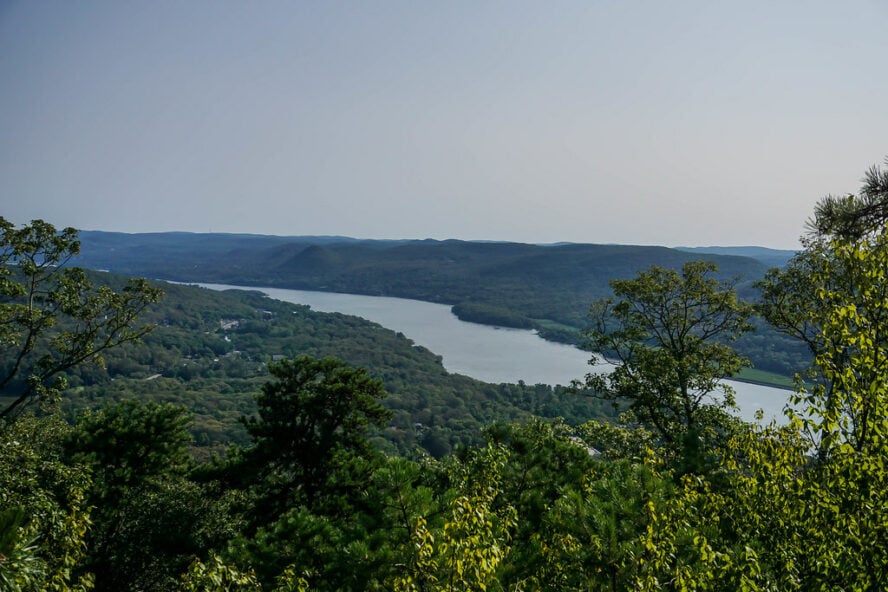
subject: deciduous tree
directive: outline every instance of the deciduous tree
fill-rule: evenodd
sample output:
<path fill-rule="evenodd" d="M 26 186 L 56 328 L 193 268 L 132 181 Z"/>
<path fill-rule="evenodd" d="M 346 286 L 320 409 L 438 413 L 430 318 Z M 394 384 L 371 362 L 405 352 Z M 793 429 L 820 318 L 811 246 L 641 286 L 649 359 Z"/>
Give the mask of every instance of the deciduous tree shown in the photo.
<path fill-rule="evenodd" d="M 14 418 L 31 402 L 38 400 L 50 401 L 59 396 L 65 385 L 61 372 L 85 362 L 101 363 L 103 351 L 138 339 L 150 330 L 151 326 L 137 326 L 137 316 L 150 304 L 158 300 L 163 292 L 142 280 L 131 280 L 119 293 L 107 287 L 95 287 L 82 269 L 67 265 L 80 249 L 75 228 L 60 230 L 40 219 L 18 229 L 0 216 L 0 361 L 0 389 L 10 402 L 0 405 L 0 420 Z"/>
<path fill-rule="evenodd" d="M 90 507 L 86 498 L 91 478 L 85 467 L 64 463 L 62 452 L 62 442 L 69 428 L 58 416 L 44 418 L 26 417 L 0 432 L 0 548 L 0 589 L 14 591 L 45 590 L 79 592 L 92 589 L 93 575 L 81 572 L 87 552 L 86 535 L 90 522 Z"/>
<path fill-rule="evenodd" d="M 789 409 L 789 426 L 749 426 L 730 439 L 715 480 L 693 475 L 682 478 L 679 493 L 660 507 L 649 507 L 650 526 L 641 538 L 634 586 L 636 590 L 691 589 L 769 590 L 884 590 L 888 584 L 888 522 L 885 518 L 885 501 L 888 497 L 888 231 L 885 214 L 869 196 L 856 207 L 853 195 L 840 208 L 829 199 L 816 211 L 816 235 L 786 273 L 771 276 L 784 282 L 765 295 L 772 314 L 777 315 L 782 297 L 790 309 L 782 328 L 806 339 L 813 351 L 818 384 L 793 398 L 798 411 Z M 884 183 L 886 175 L 872 171 L 867 179 Z"/>
<path fill-rule="evenodd" d="M 688 262 L 680 272 L 653 266 L 632 279 L 614 280 L 611 284 L 615 297 L 600 300 L 592 304 L 590 312 L 592 327 L 588 332 L 588 348 L 605 356 L 616 364 L 612 372 L 588 374 L 586 382 L 599 396 L 614 401 L 628 401 L 630 410 L 639 421 L 651 427 L 666 444 L 678 445 L 689 437 L 693 439 L 713 427 L 724 426 L 729 421 L 723 411 L 734 406 L 733 391 L 723 381 L 749 363 L 726 344 L 750 328 L 751 306 L 738 300 L 733 282 L 717 280 L 713 275 L 718 269 L 714 264 L 706 262 Z"/>
<path fill-rule="evenodd" d="M 888 238 L 885 225 L 888 221 L 888 171 L 874 166 L 867 172 L 859 194 L 839 198 L 828 196 L 819 201 L 809 225 L 809 234 L 803 238 L 804 250 L 796 255 L 784 269 L 772 269 L 760 284 L 762 298 L 758 307 L 763 316 L 780 331 L 803 341 L 811 352 L 815 364 L 802 375 L 815 385 L 797 397 L 796 405 L 812 410 L 814 415 L 802 415 L 800 419 L 818 448 L 821 457 L 829 452 L 835 437 L 859 449 L 872 434 L 874 415 L 871 407 L 879 398 L 866 393 L 877 390 L 888 347 L 888 287 L 884 274 L 888 259 Z"/>

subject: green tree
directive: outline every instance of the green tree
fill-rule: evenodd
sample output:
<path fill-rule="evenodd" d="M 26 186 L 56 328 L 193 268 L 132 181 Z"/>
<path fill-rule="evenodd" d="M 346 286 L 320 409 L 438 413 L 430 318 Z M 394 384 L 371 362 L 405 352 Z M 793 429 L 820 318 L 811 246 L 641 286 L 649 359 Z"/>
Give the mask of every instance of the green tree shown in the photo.
<path fill-rule="evenodd" d="M 888 313 L 888 230 L 873 237 L 852 243 L 835 240 L 832 244 L 832 258 L 822 272 L 812 277 L 812 284 L 817 285 L 819 320 L 822 324 L 823 347 L 814 360 L 822 380 L 807 392 L 803 391 L 794 399 L 795 405 L 805 408 L 800 418 L 807 431 L 815 436 L 821 460 L 842 445 L 860 452 L 883 448 L 888 434 L 888 403 L 884 387 L 888 376 Z M 825 287 L 834 268 L 851 277 L 851 286 L 844 290 Z"/>
<path fill-rule="evenodd" d="M 0 589 L 14 591 L 46 590 L 51 591 L 81 591 L 92 589 L 93 575 L 83 572 L 86 554 L 86 534 L 90 524 L 90 507 L 86 498 L 90 483 L 88 470 L 82 466 L 66 464 L 63 460 L 62 443 L 69 428 L 58 416 L 44 418 L 24 417 L 0 433 Z"/>
<path fill-rule="evenodd" d="M 831 237 L 850 242 L 855 242 L 869 235 L 880 232 L 888 221 L 888 156 L 885 161 L 886 168 L 882 169 L 876 165 L 871 166 L 866 172 L 858 195 L 850 194 L 841 197 L 829 195 L 821 199 L 816 206 L 813 217 L 806 223 L 812 237 Z"/>
<path fill-rule="evenodd" d="M 190 459 L 187 448 L 191 441 L 189 430 L 192 419 L 186 408 L 168 403 L 144 402 L 132 398 L 115 403 L 110 403 L 94 411 L 87 411 L 79 417 L 66 442 L 69 456 L 73 462 L 88 465 L 92 470 L 96 497 L 93 502 L 114 505 L 129 490 L 136 489 L 150 479 L 174 474 L 183 475 L 189 465 Z"/>
<path fill-rule="evenodd" d="M 606 460 L 629 460 L 640 463 L 655 444 L 655 435 L 646 428 L 637 426 L 629 427 L 621 426 L 614 423 L 591 420 L 575 428 L 585 442 L 599 453 L 599 458 Z"/>
<path fill-rule="evenodd" d="M 813 227 L 818 234 L 808 237 L 806 252 L 796 259 L 789 276 L 773 275 L 786 281 L 765 297 L 782 297 L 791 310 L 782 329 L 808 335 L 819 383 L 795 396 L 789 426 L 749 426 L 733 435 L 714 477 L 686 476 L 681 480 L 679 493 L 659 508 L 649 508 L 650 526 L 641 538 L 634 587 L 639 590 L 688 589 L 763 590 L 882 590 L 888 588 L 888 522 L 885 518 L 885 501 L 888 497 L 888 327 L 888 225 L 872 194 L 859 201 L 851 195 L 839 204 L 829 197 L 818 207 Z M 867 181 L 884 185 L 885 175 L 874 168 Z M 768 303 L 776 315 L 777 299 Z"/>
<path fill-rule="evenodd" d="M 180 585 L 177 589 L 183 592 L 260 592 L 264 589 L 259 583 L 251 570 L 241 571 L 236 566 L 226 563 L 215 553 L 211 552 L 206 563 L 198 559 L 194 560 L 186 572 L 181 575 Z M 305 578 L 296 573 L 295 567 L 289 565 L 276 579 L 274 590 L 266 588 L 272 592 L 309 592 L 309 587 Z"/>
<path fill-rule="evenodd" d="M 212 530 L 226 530 L 212 524 L 217 506 L 222 503 L 198 485 L 186 479 L 186 472 L 190 465 L 187 447 L 191 441 L 189 431 L 191 416 L 183 407 L 129 399 L 82 414 L 66 439 L 68 462 L 89 468 L 94 479 L 87 499 L 94 508 L 88 539 L 89 547 L 88 568 L 95 573 L 97 590 L 169 590 L 179 574 L 189 563 L 193 554 L 201 552 L 205 545 L 219 543 Z"/>
<path fill-rule="evenodd" d="M 859 408 L 860 404 L 850 392 L 858 393 L 857 398 L 869 390 L 880 388 L 876 382 L 882 362 L 874 348 L 884 348 L 888 339 L 884 327 L 888 326 L 888 309 L 883 304 L 888 294 L 888 284 L 881 275 L 886 255 L 885 223 L 888 219 L 888 171 L 873 167 L 867 171 L 859 196 L 849 195 L 841 198 L 827 196 L 819 202 L 808 225 L 810 232 L 802 239 L 805 249 L 794 257 L 784 269 L 772 269 L 759 285 L 763 297 L 757 308 L 776 329 L 805 342 L 815 362 L 803 376 L 817 386 L 797 398 L 796 403 L 829 417 L 801 417 L 813 441 L 817 441 L 821 456 L 829 451 L 836 430 L 843 431 L 841 438 L 855 446 L 861 445 L 873 416 L 870 410 Z M 838 334 L 828 327 L 837 323 L 845 325 L 846 334 Z M 856 333 L 860 338 L 846 338 Z"/>
<path fill-rule="evenodd" d="M 565 495 L 565 491 L 583 480 L 588 472 L 597 464 L 592 451 L 585 442 L 576 436 L 577 429 L 560 422 L 548 423 L 538 419 L 532 419 L 523 424 L 502 425 L 497 423 L 485 431 L 489 446 L 503 446 L 509 453 L 500 475 L 497 506 L 512 506 L 519 518 L 514 529 L 508 563 L 497 574 L 504 588 L 511 589 L 528 580 L 539 571 L 541 559 L 539 539 L 552 506 Z"/>
<path fill-rule="evenodd" d="M 150 330 L 150 326 L 136 327 L 137 316 L 150 304 L 157 301 L 163 293 L 143 280 L 132 280 L 120 291 L 94 286 L 82 269 L 68 266 L 69 260 L 80 252 L 76 230 L 70 227 L 58 232 L 51 224 L 38 220 L 19 229 L 0 216 L 0 361 L 0 389 L 10 400 L 0 405 L 0 420 L 10 419 L 20 414 L 27 404 L 36 400 L 51 401 L 58 397 L 66 384 L 60 373 L 85 362 L 101 363 L 103 351 L 138 339 Z"/>
<path fill-rule="evenodd" d="M 181 584 L 180 589 L 184 592 L 261 592 L 262 588 L 256 579 L 252 570 L 242 571 L 235 566 L 225 563 L 216 553 L 211 553 L 206 563 L 196 558 L 186 572 L 181 575 Z"/>
<path fill-rule="evenodd" d="M 601 397 L 615 402 L 629 401 L 629 409 L 637 420 L 652 428 L 665 443 L 672 446 L 689 446 L 714 427 L 722 427 L 730 423 L 724 411 L 734 406 L 733 390 L 722 382 L 749 363 L 726 344 L 751 328 L 749 321 L 752 308 L 738 299 L 732 281 L 721 282 L 712 276 L 718 268 L 709 262 L 688 262 L 680 273 L 654 266 L 632 279 L 610 281 L 615 297 L 595 301 L 590 310 L 591 328 L 587 334 L 587 348 L 600 353 L 616 364 L 612 372 L 587 375 L 586 384 Z"/>
<path fill-rule="evenodd" d="M 379 402 L 387 396 L 381 381 L 370 377 L 366 369 L 349 367 L 344 361 L 333 358 L 318 359 L 303 356 L 290 360 L 284 360 L 269 367 L 273 380 L 263 385 L 261 394 L 257 396 L 258 416 L 244 422 L 255 443 L 247 462 L 252 463 L 264 473 L 264 502 L 274 515 L 287 509 L 298 499 L 312 503 L 323 493 L 336 493 L 341 486 L 347 490 L 355 488 L 354 480 L 362 477 L 348 474 L 352 469 L 362 472 L 360 458 L 371 458 L 377 454 L 368 438 L 371 428 L 383 426 L 391 414 Z"/>
<path fill-rule="evenodd" d="M 639 540 L 649 524 L 647 507 L 658 507 L 671 491 L 672 482 L 647 466 L 623 460 L 614 462 L 600 462 L 577 483 L 564 489 L 562 495 L 552 506 L 540 531 L 542 561 L 535 578 L 539 590 L 598 590 L 612 592 L 629 589 L 635 570 L 632 559 L 639 549 Z"/>
<path fill-rule="evenodd" d="M 884 512 L 884 499 L 888 499 L 887 440 L 882 436 L 879 447 L 861 451 L 835 441 L 826 461 L 812 462 L 812 446 L 797 419 L 787 427 L 752 427 L 730 439 L 716 479 L 689 475 L 681 479 L 678 492 L 663 504 L 646 507 L 649 525 L 639 537 L 639 545 L 632 559 L 634 590 L 884 590 L 888 584 L 888 529 Z M 883 386 L 879 404 L 884 415 L 886 396 Z"/>
<path fill-rule="evenodd" d="M 393 586 L 397 592 L 448 592 L 504 589 L 498 576 L 510 553 L 510 543 L 517 520 L 516 509 L 508 504 L 497 503 L 501 493 L 501 479 L 509 454 L 504 447 L 491 445 L 485 448 L 471 452 L 466 460 L 450 465 L 450 476 L 454 485 L 455 495 L 447 504 L 445 522 L 440 530 L 431 530 L 425 517 L 415 516 L 411 537 L 413 548 L 403 572 L 394 579 Z"/>
<path fill-rule="evenodd" d="M 368 590 L 391 589 L 385 584 L 403 572 L 406 559 L 412 556 L 414 544 L 413 529 L 416 520 L 430 518 L 437 523 L 440 519 L 440 505 L 436 494 L 442 491 L 430 485 L 438 471 L 439 463 L 430 460 L 421 464 L 397 457 L 388 457 L 373 472 L 369 481 L 361 485 L 360 495 L 353 507 L 335 513 L 323 508 L 311 508 L 304 505 L 295 506 L 275 517 L 273 522 L 233 541 L 228 545 L 227 556 L 242 565 L 248 564 L 254 567 L 259 582 L 268 587 L 289 563 L 298 565 L 305 580 L 318 590 Z"/>

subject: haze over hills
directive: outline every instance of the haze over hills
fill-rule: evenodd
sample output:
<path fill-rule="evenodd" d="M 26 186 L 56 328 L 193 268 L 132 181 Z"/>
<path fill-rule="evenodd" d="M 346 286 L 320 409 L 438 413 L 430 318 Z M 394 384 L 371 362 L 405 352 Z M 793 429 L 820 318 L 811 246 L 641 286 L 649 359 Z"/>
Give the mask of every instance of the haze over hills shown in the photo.
<path fill-rule="evenodd" d="M 679 250 L 700 254 L 734 255 L 753 258 L 771 267 L 782 267 L 798 252 L 794 250 L 773 249 L 757 246 L 732 246 L 728 247 L 718 246 L 707 246 L 705 247 L 675 247 Z"/>
<path fill-rule="evenodd" d="M 466 264 L 479 271 L 493 265 L 526 266 L 523 271 L 532 273 L 540 262 L 559 262 L 561 266 L 594 262 L 612 267 L 642 262 L 667 266 L 687 258 L 674 252 L 702 254 L 726 267 L 755 275 L 759 270 L 751 262 L 728 261 L 724 256 L 752 259 L 767 266 L 774 262 L 785 262 L 794 252 L 755 247 L 702 247 L 670 249 L 666 247 L 562 242 L 542 245 L 510 242 L 419 239 L 400 239 L 394 240 L 362 239 L 340 236 L 283 236 L 246 234 L 167 232 L 134 234 L 98 231 L 80 231 L 81 253 L 77 263 L 89 267 L 112 268 L 116 271 L 142 273 L 152 269 L 162 276 L 189 275 L 239 277 L 246 280 L 249 276 L 268 277 L 280 272 L 297 274 L 291 281 L 303 281 L 305 263 L 310 270 L 318 271 L 318 258 L 328 257 L 330 264 L 363 264 L 382 265 L 384 260 L 414 263 L 442 261 L 454 264 Z M 263 266 L 248 273 L 238 268 L 243 261 L 263 259 Z"/>
<path fill-rule="evenodd" d="M 169 233 L 129 234 L 86 231 L 81 233 L 81 253 L 76 262 L 82 266 L 176 281 L 197 281 L 270 286 L 404 297 L 451 304 L 470 302 L 515 306 L 521 294 L 531 290 L 561 301 L 566 294 L 582 303 L 581 316 L 590 299 L 609 293 L 608 281 L 631 276 L 652 264 L 675 269 L 702 253 L 652 246 L 578 244 L 539 245 L 504 242 L 474 242 L 455 240 L 363 240 L 340 237 L 286 237 L 254 235 Z M 762 276 L 768 266 L 753 257 L 705 252 L 704 257 L 717 263 L 723 276 L 749 282 Z M 525 316 L 575 324 L 576 318 L 561 311 L 564 306 L 522 309 Z"/>

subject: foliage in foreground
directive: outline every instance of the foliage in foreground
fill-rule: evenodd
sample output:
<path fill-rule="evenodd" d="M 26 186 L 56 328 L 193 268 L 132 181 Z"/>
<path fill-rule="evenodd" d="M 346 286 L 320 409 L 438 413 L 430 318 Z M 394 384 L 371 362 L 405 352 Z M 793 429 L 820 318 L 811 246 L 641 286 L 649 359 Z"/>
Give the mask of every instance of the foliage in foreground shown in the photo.
<path fill-rule="evenodd" d="M 676 447 L 649 425 L 618 426 L 593 422 L 577 427 L 539 420 L 490 426 L 484 444 L 441 459 L 391 457 L 370 446 L 371 427 L 384 419 L 382 385 L 363 371 L 336 360 L 299 357 L 272 367 L 273 378 L 259 398 L 260 415 L 247 422 L 251 441 L 219 459 L 198 466 L 186 456 L 188 415 L 182 408 L 141 402 L 111 404 L 68 425 L 54 415 L 22 416 L 0 428 L 0 583 L 11 590 L 494 590 L 875 590 L 888 588 L 888 368 L 888 340 L 882 315 L 888 308 L 888 229 L 884 221 L 865 232 L 817 236 L 817 252 L 826 259 L 809 275 L 815 298 L 799 301 L 796 320 L 816 328 L 818 387 L 798 393 L 787 426 L 719 425 L 721 438 L 702 441 L 703 450 Z M 850 272 L 855 279 L 852 290 L 833 280 Z M 844 219 L 854 214 L 853 202 L 833 214 Z M 685 456 L 702 452 L 709 462 L 698 464 Z"/>

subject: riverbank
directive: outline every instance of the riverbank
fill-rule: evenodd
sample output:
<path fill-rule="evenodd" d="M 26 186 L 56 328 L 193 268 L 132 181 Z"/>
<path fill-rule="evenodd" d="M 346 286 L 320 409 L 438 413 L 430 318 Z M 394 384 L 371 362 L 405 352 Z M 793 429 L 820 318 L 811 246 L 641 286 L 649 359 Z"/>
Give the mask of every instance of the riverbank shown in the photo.
<path fill-rule="evenodd" d="M 776 373 L 752 368 L 745 368 L 737 375 L 731 378 L 735 381 L 786 390 L 794 391 L 796 387 L 794 378 Z M 573 327 L 545 320 L 533 319 L 533 328 L 538 336 L 548 342 L 576 347 L 574 339 L 567 338 L 569 333 L 577 334 L 579 330 Z M 452 311 L 456 317 L 463 321 L 490 327 L 499 328 L 503 327 L 512 328 L 512 326 L 486 322 L 482 319 L 464 318 L 454 306 Z"/>
<path fill-rule="evenodd" d="M 731 378 L 734 381 L 776 388 L 790 391 L 794 391 L 796 387 L 794 378 L 770 372 L 754 369 L 756 368 L 744 368 L 738 374 Z"/>
<path fill-rule="evenodd" d="M 590 353 L 572 346 L 544 340 L 534 331 L 504 328 L 460 321 L 452 312 L 450 306 L 406 299 L 265 287 L 253 287 L 248 289 L 260 291 L 272 298 L 307 305 L 316 311 L 348 314 L 363 317 L 402 334 L 441 357 L 444 368 L 452 373 L 461 374 L 489 383 L 564 385 L 602 368 L 589 365 Z M 763 408 L 767 417 L 780 419 L 788 394 L 786 378 L 775 389 L 762 379 L 763 374 L 754 374 L 750 377 L 759 383 L 727 381 L 735 388 L 742 418 L 752 421 L 756 409 Z M 212 289 L 246 289 L 241 286 L 210 284 L 199 284 Z M 776 374 L 764 378 L 777 382 Z"/>

